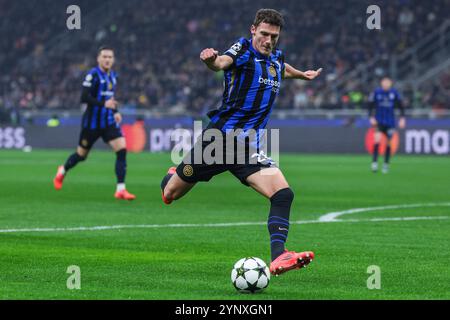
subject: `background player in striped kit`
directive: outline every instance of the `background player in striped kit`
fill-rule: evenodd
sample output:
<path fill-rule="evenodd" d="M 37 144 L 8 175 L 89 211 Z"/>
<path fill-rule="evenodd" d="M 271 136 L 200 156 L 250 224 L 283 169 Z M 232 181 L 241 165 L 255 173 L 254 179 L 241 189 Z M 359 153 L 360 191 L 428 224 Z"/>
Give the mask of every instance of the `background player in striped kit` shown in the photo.
<path fill-rule="evenodd" d="M 251 130 L 260 130 L 265 128 L 283 79 L 295 79 L 312 80 L 320 74 L 321 70 L 302 72 L 285 63 L 284 54 L 275 48 L 284 22 L 280 13 L 272 9 L 262 9 L 257 12 L 251 30 L 251 39 L 241 38 L 221 56 L 213 47 L 201 51 L 200 58 L 212 71 L 224 70 L 225 85 L 221 107 L 208 113 L 210 120 L 207 130 L 219 130 L 223 136 L 236 129 Z M 228 170 L 245 185 L 249 186 L 270 200 L 271 205 L 268 221 L 268 226 L 271 242 L 271 272 L 277 275 L 290 270 L 304 267 L 311 262 L 314 256 L 313 252 L 297 252 L 285 250 L 285 244 L 288 234 L 290 209 L 294 195 L 280 169 L 276 167 L 273 161 L 260 152 L 257 163 L 248 163 L 252 153 L 244 154 L 245 163 L 203 163 L 196 163 L 187 158 L 176 168 L 171 167 L 161 183 L 163 201 L 167 204 L 182 197 L 199 181 L 209 181 L 212 177 Z M 209 146 L 210 142 L 200 141 L 202 151 Z M 256 141 L 256 153 L 260 149 L 258 136 L 255 141 L 250 141 L 249 145 Z M 190 154 L 194 154 L 195 145 Z"/>
<path fill-rule="evenodd" d="M 75 153 L 69 156 L 65 164 L 58 167 L 57 173 L 54 179 L 54 186 L 56 190 L 61 190 L 66 173 L 80 162 L 85 160 L 91 148 L 98 138 L 101 137 L 105 143 L 108 143 L 116 154 L 115 172 L 117 177 L 117 184 L 116 191 L 114 195 L 116 199 L 134 200 L 135 196 L 127 191 L 125 186 L 126 166 L 126 142 L 123 136 L 119 125 L 122 120 L 121 114 L 117 110 L 118 103 L 114 98 L 114 94 L 117 83 L 117 78 L 116 74 L 112 69 L 114 62 L 114 50 L 109 47 L 101 47 L 98 51 L 97 60 L 98 66 L 90 70 L 84 79 L 81 102 L 87 104 L 87 106 L 82 118 L 82 128 L 79 139 L 79 144 Z"/>
<path fill-rule="evenodd" d="M 401 129 L 405 128 L 406 122 L 405 117 L 405 113 L 400 94 L 393 86 L 393 82 L 390 78 L 386 77 L 380 81 L 381 87 L 374 90 L 374 91 L 369 98 L 369 111 L 370 123 L 375 129 L 375 143 L 371 168 L 373 172 L 378 172 L 378 162 L 379 146 L 382 134 L 386 135 L 387 141 L 384 162 L 382 170 L 383 173 L 388 173 L 391 153 L 391 140 L 395 132 L 396 125 L 395 108 L 400 110 L 399 128 Z"/>

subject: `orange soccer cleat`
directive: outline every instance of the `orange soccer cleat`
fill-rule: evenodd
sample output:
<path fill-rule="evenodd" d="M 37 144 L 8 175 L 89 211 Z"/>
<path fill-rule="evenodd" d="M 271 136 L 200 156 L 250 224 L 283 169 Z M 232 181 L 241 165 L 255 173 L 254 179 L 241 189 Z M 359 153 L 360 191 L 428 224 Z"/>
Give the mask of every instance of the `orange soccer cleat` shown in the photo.
<path fill-rule="evenodd" d="M 130 193 L 125 189 L 116 192 L 114 196 L 117 199 L 129 200 L 133 200 L 137 197 L 136 196 Z"/>
<path fill-rule="evenodd" d="M 271 274 L 275 275 L 279 275 L 290 270 L 306 267 L 309 263 L 313 261 L 314 257 L 314 253 L 310 251 L 297 253 L 298 252 L 284 250 L 286 251 L 278 257 L 273 261 L 271 262 L 270 266 L 270 270 Z"/>
<path fill-rule="evenodd" d="M 176 167 L 170 167 L 167 172 L 167 174 L 171 174 L 172 175 L 176 173 Z"/>
<path fill-rule="evenodd" d="M 172 200 L 170 200 L 166 199 L 164 195 L 164 191 L 162 191 L 162 194 L 161 194 L 163 202 L 168 205 L 172 203 Z"/>
<path fill-rule="evenodd" d="M 63 185 L 63 181 L 65 176 L 63 173 L 64 172 L 64 168 L 63 166 L 59 166 L 57 170 L 57 172 L 55 178 L 53 179 L 54 187 L 56 190 L 60 190 L 61 189 Z"/>

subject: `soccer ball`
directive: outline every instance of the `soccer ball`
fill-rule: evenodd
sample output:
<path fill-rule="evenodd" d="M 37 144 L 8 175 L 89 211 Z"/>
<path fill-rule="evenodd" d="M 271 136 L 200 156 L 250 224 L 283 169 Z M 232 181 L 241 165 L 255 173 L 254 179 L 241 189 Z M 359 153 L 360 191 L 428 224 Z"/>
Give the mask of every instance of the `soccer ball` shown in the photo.
<path fill-rule="evenodd" d="M 268 285 L 270 280 L 270 274 L 269 269 L 263 260 L 259 258 L 255 257 L 246 257 L 248 258 L 243 258 L 236 262 L 232 270 L 231 275 L 231 280 L 234 286 L 239 292 L 244 293 L 253 293 L 260 292 L 265 289 Z"/>

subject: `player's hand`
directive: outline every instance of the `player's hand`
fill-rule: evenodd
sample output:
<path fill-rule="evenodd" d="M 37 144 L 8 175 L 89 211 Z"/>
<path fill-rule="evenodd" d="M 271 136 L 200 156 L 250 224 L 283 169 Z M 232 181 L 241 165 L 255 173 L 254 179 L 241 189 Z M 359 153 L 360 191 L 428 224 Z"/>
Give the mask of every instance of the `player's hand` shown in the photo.
<path fill-rule="evenodd" d="M 210 64 L 214 62 L 218 56 L 218 51 L 213 49 L 214 48 L 206 48 L 208 49 L 204 49 L 200 54 L 200 60 L 207 64 Z"/>
<path fill-rule="evenodd" d="M 114 119 L 117 124 L 120 124 L 122 121 L 122 117 L 120 113 L 118 112 L 117 111 L 114 115 Z"/>
<path fill-rule="evenodd" d="M 113 96 L 112 98 L 106 101 L 105 103 L 105 107 L 110 109 L 114 109 L 113 110 L 117 108 L 118 103 L 114 98 Z"/>
<path fill-rule="evenodd" d="M 406 122 L 405 118 L 400 118 L 399 121 L 399 127 L 400 129 L 404 129 L 406 126 Z"/>
<path fill-rule="evenodd" d="M 319 76 L 323 69 L 321 68 L 320 68 L 316 70 L 309 70 L 304 72 L 304 76 L 306 79 L 307 80 L 312 80 Z"/>
<path fill-rule="evenodd" d="M 377 122 L 375 118 L 374 117 L 370 117 L 370 122 L 371 126 L 375 127 L 376 125 L 377 127 Z"/>

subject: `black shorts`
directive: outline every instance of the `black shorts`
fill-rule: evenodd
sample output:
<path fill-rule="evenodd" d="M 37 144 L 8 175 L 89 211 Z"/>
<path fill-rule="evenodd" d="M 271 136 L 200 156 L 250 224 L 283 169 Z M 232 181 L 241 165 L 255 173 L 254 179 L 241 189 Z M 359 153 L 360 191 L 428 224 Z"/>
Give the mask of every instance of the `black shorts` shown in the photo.
<path fill-rule="evenodd" d="M 114 126 L 109 126 L 103 129 L 92 129 L 82 128 L 79 139 L 78 145 L 85 149 L 91 149 L 94 144 L 100 136 L 105 143 L 106 143 L 117 138 L 123 137 L 120 127 L 113 125 Z"/>
<path fill-rule="evenodd" d="M 380 124 L 377 125 L 377 130 L 378 132 L 382 132 L 390 140 L 395 132 L 395 127 L 388 126 Z"/>
<path fill-rule="evenodd" d="M 184 181 L 190 183 L 194 183 L 202 181 L 208 181 L 213 177 L 226 171 L 229 171 L 245 185 L 249 186 L 246 180 L 251 175 L 265 168 L 276 167 L 276 164 L 262 152 L 257 150 L 252 150 L 248 145 L 245 145 L 245 152 L 238 152 L 238 145 L 241 143 L 234 140 L 233 145 L 230 149 L 226 149 L 226 141 L 223 142 L 223 157 L 219 156 L 222 160 L 212 163 L 203 159 L 199 162 L 195 162 L 195 148 L 203 154 L 204 150 L 214 141 L 203 141 L 200 136 L 199 140 L 178 166 L 176 170 L 179 177 Z M 233 155 L 228 158 L 229 150 L 233 150 Z"/>

